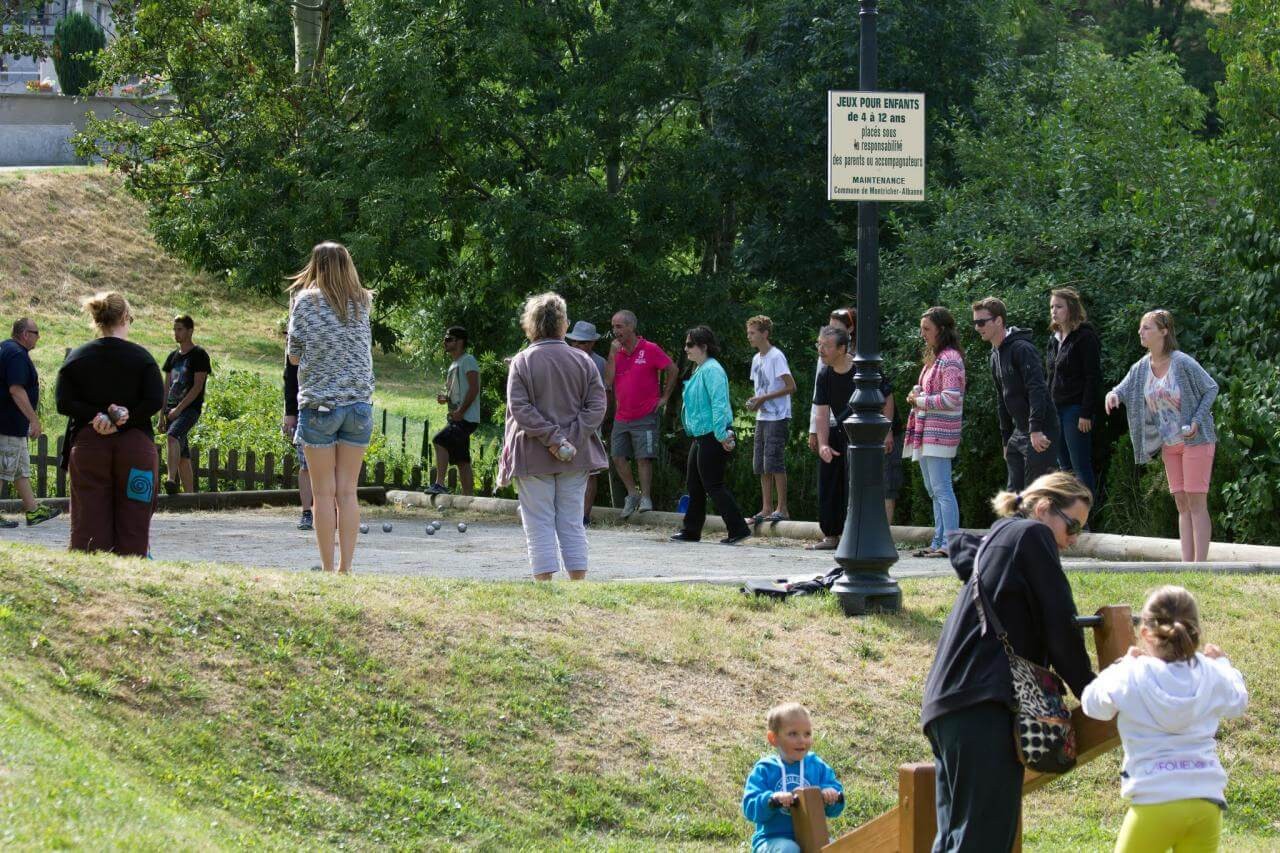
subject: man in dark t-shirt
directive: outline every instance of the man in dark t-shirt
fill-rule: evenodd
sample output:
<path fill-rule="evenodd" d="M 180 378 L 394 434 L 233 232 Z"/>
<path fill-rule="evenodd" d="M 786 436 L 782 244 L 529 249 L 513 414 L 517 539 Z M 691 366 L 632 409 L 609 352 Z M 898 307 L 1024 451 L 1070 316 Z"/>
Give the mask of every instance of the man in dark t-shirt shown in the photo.
<path fill-rule="evenodd" d="M 28 352 L 37 345 L 40 333 L 34 320 L 21 318 L 13 323 L 11 338 L 0 344 L 0 495 L 8 483 L 12 482 L 21 499 L 28 526 L 40 523 L 58 515 L 60 511 L 51 507 L 38 505 L 30 486 L 30 460 L 28 440 L 40 438 L 43 430 L 38 414 L 39 390 L 38 374 Z M 0 519 L 0 528 L 10 529 L 18 526 L 16 522 Z"/>
<path fill-rule="evenodd" d="M 168 355 L 162 367 L 165 377 L 166 396 L 160 419 L 160 425 L 167 435 L 166 475 L 165 490 L 170 494 L 194 491 L 194 474 L 191 463 L 188 435 L 201 415 L 207 378 L 211 372 L 211 361 L 206 351 L 193 343 L 194 321 L 188 314 L 175 318 L 173 326 L 174 338 L 179 347 Z M 175 478 L 180 477 L 181 487 Z"/>

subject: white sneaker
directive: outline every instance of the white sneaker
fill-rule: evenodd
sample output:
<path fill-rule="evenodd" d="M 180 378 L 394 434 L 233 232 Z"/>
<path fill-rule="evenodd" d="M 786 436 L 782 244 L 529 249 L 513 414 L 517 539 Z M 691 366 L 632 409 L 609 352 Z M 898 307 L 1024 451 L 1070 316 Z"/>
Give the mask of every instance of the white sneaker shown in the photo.
<path fill-rule="evenodd" d="M 651 499 L 647 494 L 640 497 L 638 509 L 639 512 L 645 512 L 652 511 L 654 507 Z"/>
<path fill-rule="evenodd" d="M 620 517 L 623 519 L 627 519 L 639 509 L 641 502 L 641 497 L 637 495 L 632 495 L 628 494 L 625 499 L 623 508 Z"/>

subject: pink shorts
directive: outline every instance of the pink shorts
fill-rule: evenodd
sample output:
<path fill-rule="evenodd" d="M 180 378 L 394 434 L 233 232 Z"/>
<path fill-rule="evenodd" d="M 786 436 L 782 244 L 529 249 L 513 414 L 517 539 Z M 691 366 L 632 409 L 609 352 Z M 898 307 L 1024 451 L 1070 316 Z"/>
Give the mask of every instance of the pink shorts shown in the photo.
<path fill-rule="evenodd" d="M 1213 442 L 1199 445 L 1180 444 L 1163 446 L 1161 454 L 1169 487 L 1171 493 L 1181 492 L 1204 494 L 1208 493 L 1216 446 Z"/>

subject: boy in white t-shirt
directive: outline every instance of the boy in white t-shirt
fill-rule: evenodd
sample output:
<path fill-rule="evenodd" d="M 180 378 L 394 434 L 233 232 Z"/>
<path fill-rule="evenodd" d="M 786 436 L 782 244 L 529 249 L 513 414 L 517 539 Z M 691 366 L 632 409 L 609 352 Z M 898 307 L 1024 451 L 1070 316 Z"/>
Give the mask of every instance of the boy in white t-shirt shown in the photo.
<path fill-rule="evenodd" d="M 761 478 L 762 508 L 750 521 L 754 524 L 780 521 L 788 518 L 785 455 L 791 415 L 791 396 L 797 388 L 786 358 L 781 350 L 771 344 L 772 321 L 767 316 L 759 315 L 747 320 L 746 331 L 748 342 L 758 350 L 752 361 L 751 371 L 754 393 L 746 402 L 747 409 L 757 413 L 753 460 L 755 473 Z"/>

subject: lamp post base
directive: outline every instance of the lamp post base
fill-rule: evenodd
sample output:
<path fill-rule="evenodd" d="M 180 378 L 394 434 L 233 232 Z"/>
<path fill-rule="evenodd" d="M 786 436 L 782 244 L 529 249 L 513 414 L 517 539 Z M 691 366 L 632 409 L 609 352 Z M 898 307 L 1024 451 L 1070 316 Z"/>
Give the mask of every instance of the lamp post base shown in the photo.
<path fill-rule="evenodd" d="M 880 612 L 895 613 L 901 609 L 901 589 L 898 583 L 885 572 L 863 571 L 856 570 L 846 572 L 834 585 L 832 591 L 839 601 L 843 612 L 847 616 L 858 616 Z"/>

